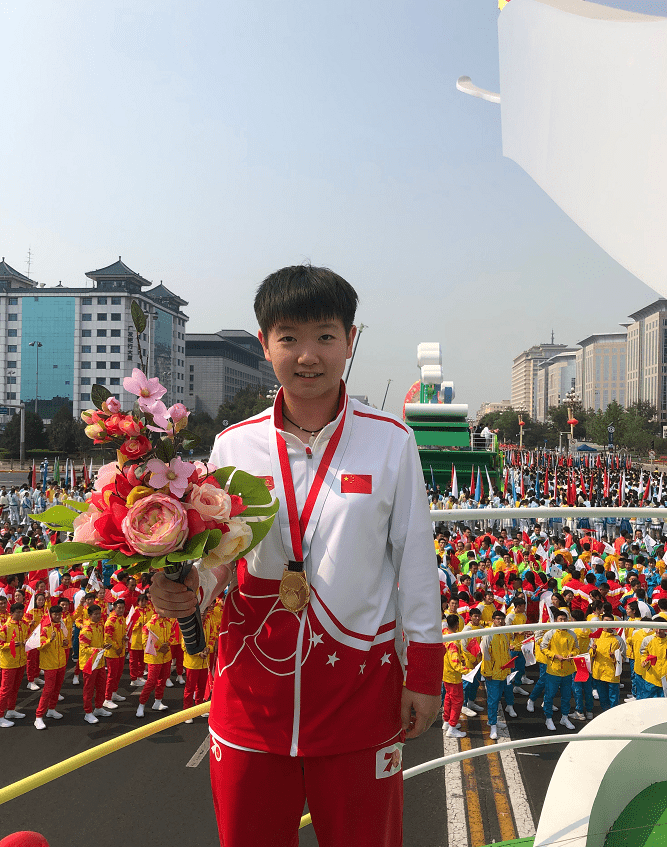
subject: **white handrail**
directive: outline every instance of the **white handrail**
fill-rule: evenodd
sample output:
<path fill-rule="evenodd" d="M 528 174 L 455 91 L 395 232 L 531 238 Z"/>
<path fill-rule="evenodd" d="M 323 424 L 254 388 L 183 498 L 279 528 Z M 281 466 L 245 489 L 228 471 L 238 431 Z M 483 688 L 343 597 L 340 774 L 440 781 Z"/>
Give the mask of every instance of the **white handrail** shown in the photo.
<path fill-rule="evenodd" d="M 403 772 L 404 780 L 446 765 L 471 758 L 503 752 L 507 750 L 552 744 L 564 744 L 587 741 L 622 741 L 626 740 L 653 741 L 663 742 L 667 741 L 667 734 L 663 735 L 655 733 L 626 733 L 618 734 L 600 733 L 589 733 L 564 736 L 543 736 L 520 740 L 499 743 L 463 751 L 434 759 L 411 768 Z"/>
<path fill-rule="evenodd" d="M 429 510 L 433 522 L 464 522 L 468 520 L 485 520 L 529 518 L 540 518 L 544 520 L 561 517 L 575 520 L 586 517 L 625 517 L 629 518 L 644 517 L 656 518 L 662 521 L 667 521 L 667 509 L 652 507 L 569 507 L 560 506 L 556 507 L 496 508 L 489 507 L 469 509 Z"/>
<path fill-rule="evenodd" d="M 474 630 L 466 630 L 455 633 L 443 633 L 443 643 L 480 637 L 490 634 L 501 634 L 552 630 L 563 629 L 615 629 L 624 628 L 655 630 L 660 629 L 667 629 L 667 619 L 661 622 L 653 621 L 600 621 L 596 620 L 586 621 L 570 621 L 551 623 L 536 623 L 497 627 L 485 627 Z"/>

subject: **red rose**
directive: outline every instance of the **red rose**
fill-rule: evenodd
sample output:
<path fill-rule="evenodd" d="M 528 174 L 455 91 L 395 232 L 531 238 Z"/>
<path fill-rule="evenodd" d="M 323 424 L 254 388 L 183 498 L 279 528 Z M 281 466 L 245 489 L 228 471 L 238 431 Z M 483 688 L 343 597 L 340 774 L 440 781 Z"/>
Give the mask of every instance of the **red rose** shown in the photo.
<path fill-rule="evenodd" d="M 152 449 L 151 441 L 145 436 L 140 435 L 125 440 L 119 451 L 128 459 L 137 459 L 144 455 Z"/>

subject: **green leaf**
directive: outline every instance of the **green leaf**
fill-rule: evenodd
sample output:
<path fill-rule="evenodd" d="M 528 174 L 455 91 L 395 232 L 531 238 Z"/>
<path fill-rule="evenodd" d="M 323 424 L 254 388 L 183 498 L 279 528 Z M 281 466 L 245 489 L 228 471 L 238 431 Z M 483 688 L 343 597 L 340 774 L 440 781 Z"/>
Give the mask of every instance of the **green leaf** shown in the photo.
<path fill-rule="evenodd" d="M 168 562 L 179 562 L 201 558 L 210 532 L 209 530 L 206 530 L 193 536 L 189 539 L 181 551 L 175 551 L 167 555 Z"/>
<path fill-rule="evenodd" d="M 137 302 L 133 300 L 131 303 L 131 316 L 136 330 L 139 334 L 143 333 L 146 327 L 147 319 L 145 314 Z"/>
<path fill-rule="evenodd" d="M 229 466 L 227 467 L 219 468 L 211 474 L 223 488 L 226 486 L 227 481 L 231 475 L 235 467 Z"/>
<path fill-rule="evenodd" d="M 98 558 L 99 548 L 94 546 L 78 542 L 69 542 L 62 544 L 56 545 L 55 551 L 59 561 L 65 561 L 69 559 L 76 558 L 87 554 L 87 559 Z"/>
<path fill-rule="evenodd" d="M 247 507 L 243 512 L 238 515 L 242 518 L 259 517 L 269 517 L 275 514 L 279 508 L 279 502 L 277 498 L 270 505 L 252 506 Z"/>
<path fill-rule="evenodd" d="M 73 522 L 79 514 L 62 505 L 58 505 L 49 508 L 45 512 L 35 515 L 29 515 L 30 518 L 45 524 L 54 530 L 71 531 L 73 527 Z"/>
<path fill-rule="evenodd" d="M 173 442 L 170 438 L 166 437 L 161 439 L 160 440 L 154 450 L 155 456 L 167 464 L 175 457 L 175 450 Z"/>
<path fill-rule="evenodd" d="M 196 433 L 191 432 L 187 430 L 182 430 L 177 434 L 183 439 L 182 444 L 182 448 L 185 450 L 193 449 L 195 447 L 199 445 L 201 439 Z"/>
<path fill-rule="evenodd" d="M 100 410 L 105 400 L 111 396 L 111 392 L 104 386 L 97 384 L 93 384 L 91 391 L 91 399 L 94 405 Z"/>
<path fill-rule="evenodd" d="M 78 501 L 66 499 L 62 502 L 66 505 L 80 513 L 86 512 L 89 509 L 90 505 L 88 502 L 83 501 Z"/>
<path fill-rule="evenodd" d="M 132 556 L 128 556 L 117 550 L 115 554 L 110 561 L 114 564 L 118 565 L 118 567 L 128 567 L 141 562 L 147 562 L 148 558 L 143 554 L 135 554 Z"/>
<path fill-rule="evenodd" d="M 127 573 L 132 576 L 146 572 L 148 572 L 151 567 L 155 567 L 152 560 L 148 559 L 145 559 L 132 566 L 127 569 Z M 166 563 L 166 556 L 165 559 L 165 565 Z"/>
<path fill-rule="evenodd" d="M 83 561 L 88 561 L 92 559 L 106 558 L 111 551 L 100 551 L 100 549 L 94 546 L 78 542 L 69 542 L 56 545 L 55 550 L 57 557 L 59 561 L 66 561 L 72 559 L 83 558 Z"/>
<path fill-rule="evenodd" d="M 273 499 L 264 481 L 242 470 L 235 470 L 232 475 L 228 490 L 229 494 L 234 494 L 242 497 L 245 506 L 257 505 L 270 504 Z"/>
<path fill-rule="evenodd" d="M 67 562 L 69 565 L 107 559 L 112 555 L 114 551 L 108 550 L 101 550 L 97 548 L 93 548 L 94 552 L 85 552 L 78 555 L 68 555 L 68 551 L 61 552 L 61 548 L 66 548 L 70 546 L 70 543 L 56 545 L 55 549 L 56 555 L 59 561 Z M 88 545 L 79 545 L 82 547 L 88 547 Z"/>
<path fill-rule="evenodd" d="M 222 536 L 222 531 L 216 528 L 209 531 L 209 535 L 204 549 L 204 555 L 216 547 L 220 543 Z"/>

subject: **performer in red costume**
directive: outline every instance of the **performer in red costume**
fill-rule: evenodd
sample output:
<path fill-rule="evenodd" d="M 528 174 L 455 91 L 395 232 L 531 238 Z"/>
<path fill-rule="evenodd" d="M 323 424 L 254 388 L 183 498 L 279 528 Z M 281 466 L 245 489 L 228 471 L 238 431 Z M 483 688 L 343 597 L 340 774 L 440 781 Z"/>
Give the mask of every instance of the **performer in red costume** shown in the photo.
<path fill-rule="evenodd" d="M 443 655 L 437 571 L 422 470 L 412 432 L 396 417 L 349 399 L 341 378 L 355 338 L 356 292 L 344 279 L 326 269 L 299 266 L 276 271 L 261 284 L 255 300 L 260 342 L 282 386 L 272 408 L 224 431 L 217 438 L 210 460 L 217 466 L 234 465 L 264 478 L 281 503 L 269 535 L 234 569 L 193 570 L 186 581 L 205 608 L 232 578 L 223 613 L 210 719 L 212 785 L 221 843 L 228 847 L 294 847 L 306 798 L 319 842 L 331 846 L 398 847 L 402 842 L 402 741 L 426 730 L 439 714 Z M 195 594 L 158 573 L 151 591 L 156 609 L 167 616 L 186 617 L 195 607 Z M 254 812 L 257 797 L 262 797 L 262 815 Z"/>

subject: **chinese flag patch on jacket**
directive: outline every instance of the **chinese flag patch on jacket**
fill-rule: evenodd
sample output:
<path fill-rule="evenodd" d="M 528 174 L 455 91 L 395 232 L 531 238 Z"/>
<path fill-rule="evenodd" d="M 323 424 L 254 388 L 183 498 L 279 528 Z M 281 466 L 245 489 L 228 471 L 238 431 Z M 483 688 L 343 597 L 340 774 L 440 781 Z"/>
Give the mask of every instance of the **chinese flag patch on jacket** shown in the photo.
<path fill-rule="evenodd" d="M 341 475 L 341 493 L 372 494 L 372 475 L 354 474 L 349 474 L 345 473 Z"/>

